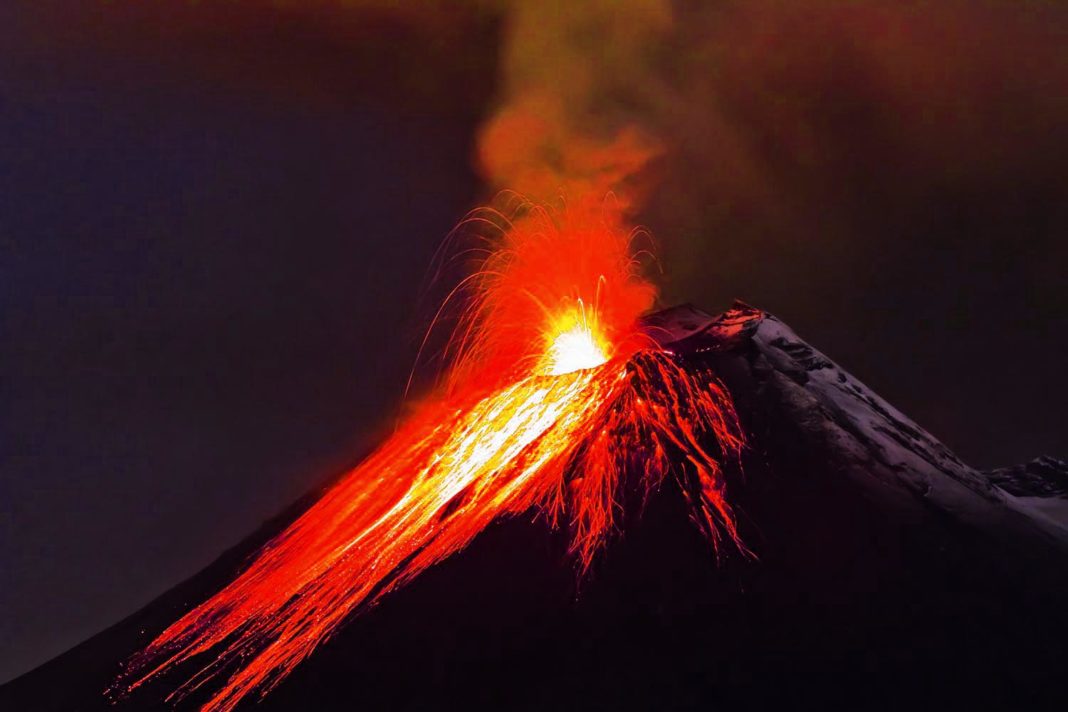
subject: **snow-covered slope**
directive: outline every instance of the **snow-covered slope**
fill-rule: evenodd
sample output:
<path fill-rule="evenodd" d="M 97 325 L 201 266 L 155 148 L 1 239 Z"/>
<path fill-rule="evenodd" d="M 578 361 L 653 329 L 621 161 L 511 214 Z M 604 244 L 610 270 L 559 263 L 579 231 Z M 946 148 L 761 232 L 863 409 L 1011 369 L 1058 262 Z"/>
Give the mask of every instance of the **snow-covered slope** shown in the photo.
<path fill-rule="evenodd" d="M 1042 456 L 1026 463 L 1010 467 L 990 470 L 983 473 L 1003 492 L 1005 497 L 1013 507 L 1030 515 L 1036 520 L 1068 535 L 1068 462 L 1047 456 Z"/>
<path fill-rule="evenodd" d="M 649 321 L 650 332 L 666 345 L 681 352 L 730 351 L 743 354 L 754 381 L 778 392 L 780 406 L 789 410 L 793 421 L 812 439 L 819 440 L 836 453 L 835 461 L 846 475 L 884 501 L 895 500 L 906 507 L 918 501 L 972 525 L 1026 533 L 1033 527 L 1068 547 L 1068 500 L 1036 502 L 1035 494 L 1068 491 L 1068 465 L 1050 458 L 986 474 L 967 465 L 941 442 L 807 342 L 775 316 L 738 301 L 732 309 L 715 318 L 687 304 L 660 313 Z M 1009 482 L 1029 484 L 1019 491 L 995 486 Z M 1047 487 L 1036 489 L 1038 481 L 1047 482 Z"/>
<path fill-rule="evenodd" d="M 1049 456 L 1042 456 L 1023 464 L 990 470 L 984 473 L 996 486 L 1013 495 L 1023 497 L 1053 498 L 1068 499 L 1068 462 Z"/>

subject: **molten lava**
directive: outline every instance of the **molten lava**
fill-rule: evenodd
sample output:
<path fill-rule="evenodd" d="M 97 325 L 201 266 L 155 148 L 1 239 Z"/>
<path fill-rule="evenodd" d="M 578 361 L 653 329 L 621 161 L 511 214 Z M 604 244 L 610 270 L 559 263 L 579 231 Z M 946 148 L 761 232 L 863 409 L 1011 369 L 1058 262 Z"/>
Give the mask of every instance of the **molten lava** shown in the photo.
<path fill-rule="evenodd" d="M 550 342 L 546 351 L 543 371 L 549 375 L 562 375 L 578 370 L 594 368 L 608 361 L 608 348 L 586 322 L 583 309 L 581 322 L 576 321 L 573 325 L 566 327 L 559 326 L 551 331 Z"/>
<path fill-rule="evenodd" d="M 128 691 L 171 667 L 211 652 L 200 672 L 171 695 L 183 696 L 220 674 L 226 678 L 204 709 L 229 710 L 253 690 L 265 695 L 338 628 L 344 620 L 462 548 L 496 518 L 531 511 L 543 512 L 553 525 L 566 524 L 571 532 L 571 550 L 583 572 L 612 530 L 623 474 L 638 473 L 647 489 L 657 486 L 672 469 L 691 504 L 694 520 L 715 546 L 722 535 L 738 540 L 726 500 L 719 457 L 736 458 L 744 440 L 728 394 L 710 374 L 689 370 L 637 330 L 637 318 L 651 305 L 655 290 L 639 276 L 629 239 L 618 218 L 600 207 L 556 214 L 534 207 L 512 224 L 470 281 L 476 295 L 454 335 L 455 362 L 438 396 L 423 404 L 386 443 L 348 474 L 288 528 L 265 546 L 237 579 L 167 628 L 132 662 L 119 691 Z"/>

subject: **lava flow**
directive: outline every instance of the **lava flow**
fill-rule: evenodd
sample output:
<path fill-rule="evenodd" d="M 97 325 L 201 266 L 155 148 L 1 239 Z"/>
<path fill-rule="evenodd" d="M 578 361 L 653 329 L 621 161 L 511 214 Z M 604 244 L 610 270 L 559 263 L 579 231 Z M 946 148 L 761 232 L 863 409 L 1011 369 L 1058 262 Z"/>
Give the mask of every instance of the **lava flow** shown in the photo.
<path fill-rule="evenodd" d="M 722 537 L 738 542 L 732 516 L 725 500 L 720 458 L 736 458 L 744 441 L 729 395 L 710 374 L 683 368 L 675 356 L 638 332 L 637 318 L 653 304 L 654 288 L 639 276 L 628 230 L 605 208 L 552 212 L 534 206 L 509 226 L 474 276 L 468 278 L 475 296 L 452 341 L 457 357 L 437 396 L 421 405 L 387 442 L 343 478 L 296 521 L 264 547 L 234 581 L 171 625 L 132 661 L 118 689 L 126 693 L 167 669 L 212 651 L 204 667 L 170 696 L 180 698 L 218 676 L 225 679 L 204 708 L 229 711 L 251 692 L 267 693 L 347 619 L 466 545 L 493 520 L 530 511 L 543 513 L 551 524 L 569 526 L 572 552 L 584 572 L 612 529 L 623 474 L 638 473 L 644 486 L 652 489 L 671 471 L 691 503 L 693 519 L 716 546 Z"/>

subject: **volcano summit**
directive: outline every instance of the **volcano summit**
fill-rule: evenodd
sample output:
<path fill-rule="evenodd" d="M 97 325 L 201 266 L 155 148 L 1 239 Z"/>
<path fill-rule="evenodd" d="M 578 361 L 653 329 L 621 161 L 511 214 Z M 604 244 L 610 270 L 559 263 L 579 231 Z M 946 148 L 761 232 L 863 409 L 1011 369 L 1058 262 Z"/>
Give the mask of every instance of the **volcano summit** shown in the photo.
<path fill-rule="evenodd" d="M 575 575 L 569 532 L 524 513 L 494 521 L 465 547 L 350 620 L 262 700 L 256 709 L 736 709 L 783 705 L 899 708 L 903 705 L 1053 708 L 1059 698 L 1068 646 L 1068 613 L 1061 594 L 1068 589 L 1068 521 L 1057 459 L 985 474 L 969 467 L 937 440 L 767 313 L 740 303 L 715 319 L 685 305 L 652 315 L 643 324 L 689 373 L 713 372 L 729 391 L 747 440 L 739 468 L 726 462 L 723 472 L 742 548 L 721 547 L 718 558 L 692 523 L 685 481 L 669 478 L 648 492 L 639 472 L 623 471 L 616 532 L 582 578 Z M 199 574 L 116 625 L 0 689 L 4 709 L 112 709 L 104 694 L 128 656 L 248 567 L 249 556 L 315 505 L 311 496 L 270 522 Z M 164 709 L 164 697 L 217 653 L 210 650 L 139 686 L 113 709 Z M 206 684 L 178 702 L 179 709 L 206 704 L 214 692 Z M 705 433 L 703 447 L 718 452 L 715 433 Z"/>

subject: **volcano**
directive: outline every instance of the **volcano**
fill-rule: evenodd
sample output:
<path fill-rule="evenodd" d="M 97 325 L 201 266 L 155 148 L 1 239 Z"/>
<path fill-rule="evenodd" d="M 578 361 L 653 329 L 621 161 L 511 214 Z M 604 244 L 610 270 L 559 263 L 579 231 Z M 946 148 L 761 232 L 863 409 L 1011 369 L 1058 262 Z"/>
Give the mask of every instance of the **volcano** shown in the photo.
<path fill-rule="evenodd" d="M 783 705 L 899 708 L 903 705 L 1037 708 L 1061 703 L 1068 632 L 1068 465 L 1051 457 L 987 473 L 976 470 L 767 312 L 740 303 L 715 318 L 686 305 L 649 315 L 642 327 L 689 369 L 708 369 L 729 389 L 748 441 L 739 465 L 723 471 L 742 548 L 714 550 L 693 525 L 685 491 L 669 477 L 651 494 L 625 472 L 616 530 L 587 571 L 578 576 L 566 532 L 526 515 L 497 519 L 463 548 L 352 619 L 265 698 L 247 697 L 240 705 L 265 710 L 400 709 L 668 709 L 763 708 Z M 81 645 L 0 688 L 0 708 L 15 710 L 163 709 L 181 668 L 150 680 L 123 699 L 111 701 L 104 694 L 129 657 L 182 615 L 234 579 L 253 553 L 310 508 L 317 492 L 296 503 L 195 576 Z M 211 696 L 210 689 L 194 689 L 177 707 L 195 709 Z"/>

